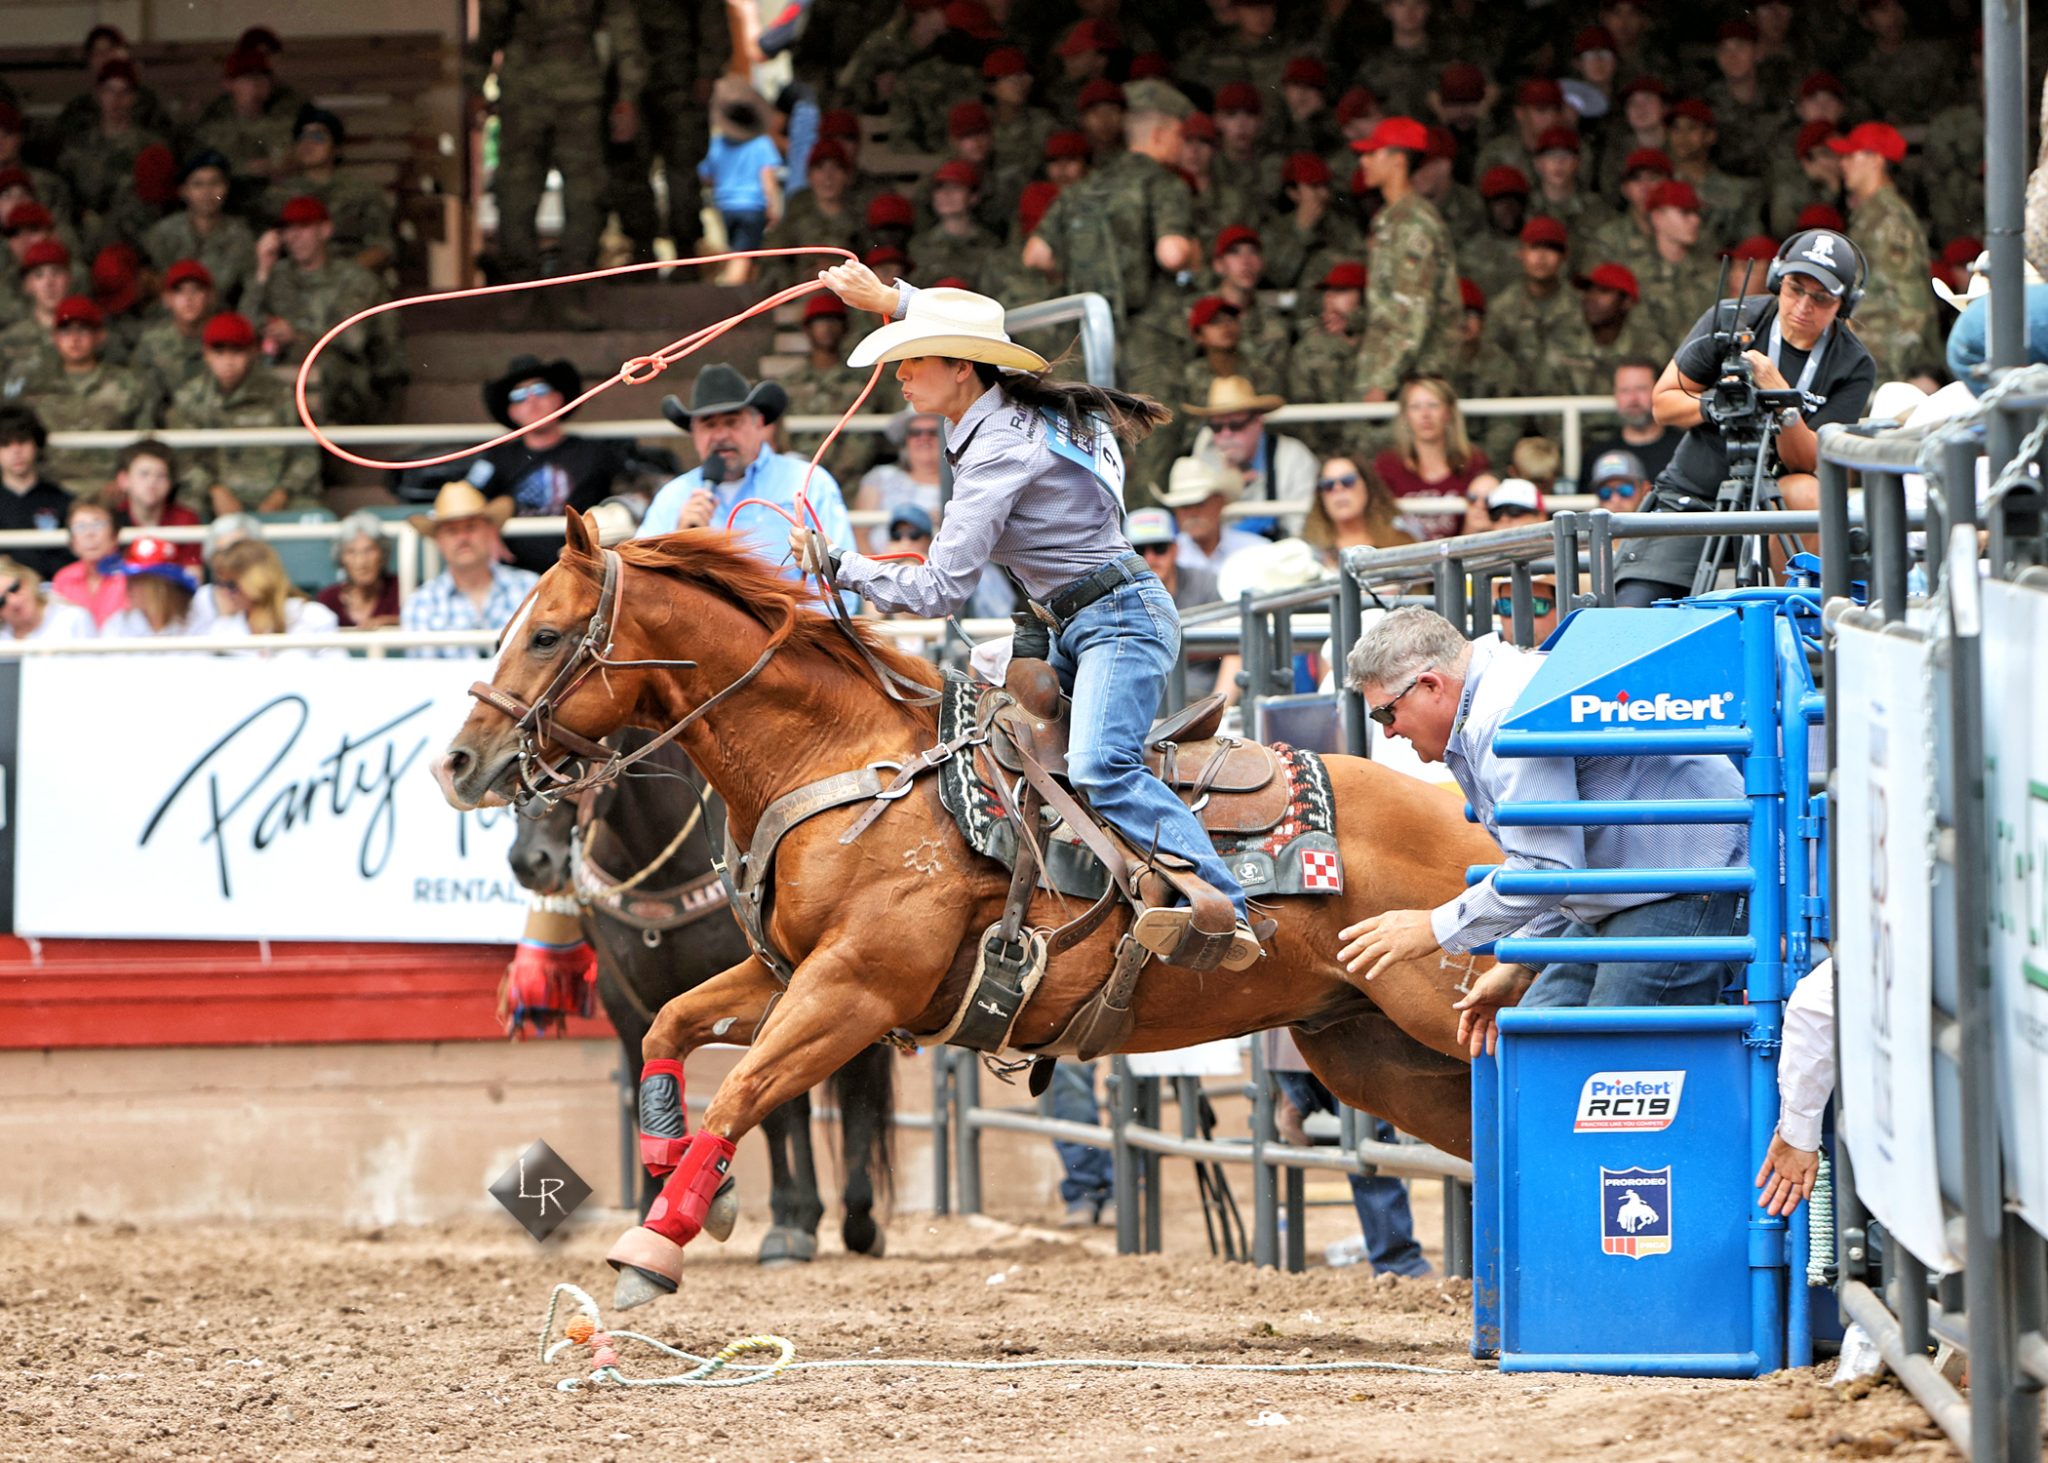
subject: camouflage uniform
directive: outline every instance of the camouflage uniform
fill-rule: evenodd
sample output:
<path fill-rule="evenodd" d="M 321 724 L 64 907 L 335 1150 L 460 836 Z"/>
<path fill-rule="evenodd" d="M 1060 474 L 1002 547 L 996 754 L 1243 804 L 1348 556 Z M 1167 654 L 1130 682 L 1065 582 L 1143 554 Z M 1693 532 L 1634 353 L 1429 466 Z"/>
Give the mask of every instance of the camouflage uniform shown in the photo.
<path fill-rule="evenodd" d="M 187 382 L 204 371 L 201 334 L 183 335 L 173 320 L 163 318 L 142 331 L 126 362 L 131 369 L 157 383 L 160 402 L 167 401 Z"/>
<path fill-rule="evenodd" d="M 1402 51 L 1389 44 L 1372 52 L 1356 73 L 1354 82 L 1368 87 L 1379 101 L 1382 113 L 1426 119 L 1431 116 L 1428 99 L 1445 64 L 1457 58 L 1444 52 L 1439 45 L 1433 42 L 1416 51 Z"/>
<path fill-rule="evenodd" d="M 1984 237 L 1984 119 L 1981 106 L 1973 102 L 1950 106 L 1935 114 L 1928 125 L 1922 151 L 1922 176 L 1935 238 L 1945 241 L 1963 236 Z"/>
<path fill-rule="evenodd" d="M 1736 174 L 1750 179 L 1764 174 L 1768 160 L 1788 149 L 1790 114 L 1782 109 L 1782 98 L 1790 93 L 1790 88 L 1773 93 L 1764 89 L 1759 77 L 1759 100 L 1752 103 L 1736 99 L 1724 79 L 1718 77 L 1700 94 L 1723 125 L 1719 128 L 1715 148 L 1717 161 Z"/>
<path fill-rule="evenodd" d="M 1433 203 L 1461 250 L 1464 241 L 1484 232 L 1487 226 L 1487 211 L 1485 202 L 1474 188 L 1453 181 L 1442 199 Z"/>
<path fill-rule="evenodd" d="M 1440 374 L 1448 367 L 1450 351 L 1463 310 L 1455 252 L 1442 219 L 1425 199 L 1412 193 L 1382 207 L 1373 219 L 1367 253 L 1368 323 L 1360 351 L 1355 386 L 1360 394 L 1377 389 L 1390 395 L 1410 376 Z"/>
<path fill-rule="evenodd" d="M 1613 340 L 1605 344 L 1598 342 L 1580 312 L 1561 324 L 1549 336 L 1543 354 L 1543 376 L 1546 392 L 1606 396 L 1613 390 L 1613 372 L 1624 359 L 1643 355 L 1656 360 L 1670 355 L 1679 341 L 1657 337 L 1633 308 Z"/>
<path fill-rule="evenodd" d="M 1350 401 L 1364 316 L 1362 309 L 1351 316 L 1349 333 L 1333 335 L 1322 329 L 1319 322 L 1297 340 L 1289 353 L 1285 395 L 1291 404 L 1312 404 Z M 1362 424 L 1353 422 L 1306 422 L 1290 427 L 1319 452 L 1326 454 L 1341 450 L 1348 433 Z"/>
<path fill-rule="evenodd" d="M 1562 284 L 1550 295 L 1538 298 L 1519 284 L 1489 297 L 1484 339 L 1496 346 L 1513 365 L 1516 378 L 1530 383 L 1547 382 L 1544 361 L 1547 343 L 1568 321 L 1578 319 L 1581 307 L 1577 296 L 1569 286 Z"/>
<path fill-rule="evenodd" d="M 1568 241 L 1567 270 L 1580 273 L 1602 261 L 1593 254 L 1593 238 L 1610 224 L 1613 216 L 1606 205 L 1583 189 L 1562 202 L 1548 198 L 1538 189 L 1528 199 L 1527 217 L 1546 216 L 1566 226 Z"/>
<path fill-rule="evenodd" d="M 1734 177 L 1710 165 L 1702 177 L 1691 181 L 1702 205 L 1701 245 L 1711 250 L 1735 245 L 1760 229 L 1763 209 L 1763 185 L 1758 181 Z"/>
<path fill-rule="evenodd" d="M 1632 266 L 1642 295 L 1630 318 L 1639 320 L 1655 347 L 1648 354 L 1667 359 L 1717 298 L 1719 263 L 1710 255 L 1697 249 L 1679 262 L 1667 262 L 1654 251 L 1641 266 Z"/>
<path fill-rule="evenodd" d="M 318 454 L 312 447 L 273 447 L 187 448 L 181 455 L 180 488 L 187 500 L 211 518 L 210 488 L 224 485 L 251 511 L 279 486 L 289 494 L 285 512 L 323 507 Z M 231 394 L 223 392 L 216 377 L 204 368 L 181 387 L 172 398 L 165 425 L 179 430 L 294 426 L 298 422 L 291 388 L 257 362 Z"/>
<path fill-rule="evenodd" d="M 240 218 L 224 214 L 202 242 L 187 213 L 180 211 L 161 220 L 144 235 L 143 246 L 151 264 L 160 272 L 182 259 L 195 259 L 206 267 L 214 280 L 216 302 L 219 310 L 241 310 L 255 274 L 255 237 L 249 225 Z"/>
<path fill-rule="evenodd" d="M 1461 401 L 1539 393 L 1533 385 L 1526 392 L 1514 361 L 1493 341 L 1483 336 L 1474 347 L 1460 341 L 1454 346 L 1447 378 Z M 1496 463 L 1506 463 L 1521 430 L 1521 419 L 1491 414 L 1473 414 L 1465 419 L 1469 439 Z M 1563 389 L 1544 382 L 1539 390 L 1545 394 Z"/>
<path fill-rule="evenodd" d="M 1265 279 L 1275 289 L 1313 290 L 1336 262 L 1363 260 L 1366 244 L 1356 228 L 1334 209 L 1324 214 L 1313 229 L 1303 232 L 1287 214 L 1271 222 L 1261 233 L 1266 268 Z"/>
<path fill-rule="evenodd" d="M 113 206 L 120 191 L 132 185 L 136 157 L 147 147 L 166 143 L 166 138 L 136 124 L 117 136 L 104 133 L 96 127 L 66 143 L 58 158 L 58 167 L 68 181 L 81 214 L 105 215 Z"/>
<path fill-rule="evenodd" d="M 837 416 L 847 408 L 865 386 L 869 371 L 836 364 L 821 368 L 807 362 L 777 379 L 789 396 L 788 415 Z M 821 464 L 840 482 L 853 484 L 877 462 L 884 439 L 879 434 L 842 432 Z M 808 461 L 823 439 L 823 433 L 783 431 L 785 450 Z M 875 400 L 883 394 L 880 386 L 863 411 L 889 410 L 886 405 L 878 407 Z"/>
<path fill-rule="evenodd" d="M 1258 220 L 1262 211 L 1253 198 L 1237 185 L 1219 183 L 1212 178 L 1204 189 L 1191 192 L 1193 224 L 1196 238 L 1206 241 L 1214 239 L 1223 228 L 1238 224 L 1251 224 Z M 1274 277 L 1272 259 L 1268 254 L 1268 278 Z"/>
<path fill-rule="evenodd" d="M 1798 215 L 1809 206 L 1823 204 L 1846 212 L 1846 201 L 1839 190 L 1829 194 L 1794 162 L 1774 170 L 1769 182 L 1766 209 L 1766 231 L 1773 237 L 1781 240 L 1796 231 Z"/>
<path fill-rule="evenodd" d="M 392 203 L 382 188 L 338 171 L 323 181 L 300 175 L 282 180 L 265 194 L 262 207 L 265 218 L 277 218 L 290 198 L 302 195 L 318 198 L 328 209 L 333 228 L 329 247 L 335 254 L 352 259 L 371 249 L 381 249 L 389 255 L 396 250 Z"/>
<path fill-rule="evenodd" d="M 865 232 L 862 211 L 849 199 L 843 201 L 840 214 L 827 215 L 819 206 L 815 196 L 808 188 L 790 197 L 780 220 L 764 234 L 764 248 L 839 247 L 858 252 Z M 761 261 L 763 286 L 780 289 L 810 278 L 837 261 L 826 255 L 798 255 Z"/>
<path fill-rule="evenodd" d="M 1851 95 L 1862 106 L 1852 108 L 1851 116 L 1908 125 L 1927 118 L 1930 100 L 1952 95 L 1960 81 L 1955 52 L 1944 42 L 1928 36 L 1910 37 L 1896 52 L 1886 52 L 1872 46 L 1862 60 L 1846 68 L 1841 76 Z"/>
<path fill-rule="evenodd" d="M 1051 247 L 1068 292 L 1098 291 L 1108 299 L 1116 323 L 1120 382 L 1127 389 L 1169 402 L 1180 385 L 1185 356 L 1182 301 L 1173 279 L 1157 266 L 1153 245 L 1163 236 L 1193 237 L 1192 196 L 1179 174 L 1141 154 L 1125 153 L 1081 181 L 1062 190 L 1040 222 L 1037 233 Z M 1156 433 L 1132 451 L 1129 477 L 1132 507 L 1150 500 L 1146 483 L 1163 480 L 1169 433 Z"/>
<path fill-rule="evenodd" d="M 927 53 L 899 72 L 889 98 L 890 145 L 896 150 L 941 153 L 948 148 L 948 112 L 956 102 L 980 97 L 982 82 L 979 71 Z"/>
<path fill-rule="evenodd" d="M 1592 230 L 1587 245 L 1585 257 L 1593 268 L 1603 263 L 1617 263 L 1638 274 L 1655 254 L 1654 241 L 1636 222 L 1632 212 L 1625 209 L 1619 213 L 1612 215 Z"/>
<path fill-rule="evenodd" d="M 50 329 L 42 324 L 31 314 L 26 314 L 0 331 L 0 399 L 11 401 L 19 396 L 37 376 L 60 370 L 62 362 L 55 352 Z"/>
<path fill-rule="evenodd" d="M 870 31 L 838 73 L 834 84 L 838 95 L 864 102 L 876 94 L 876 79 L 883 75 L 901 72 L 917 55 L 910 45 L 910 13 L 899 10 L 885 25 Z"/>
<path fill-rule="evenodd" d="M 268 110 L 252 118 L 241 117 L 230 107 L 199 124 L 192 132 L 192 147 L 217 151 L 229 160 L 232 178 L 246 189 L 252 179 L 260 190 L 262 180 L 283 169 L 292 149 L 295 113 Z M 248 194 L 237 193 L 237 206 Z"/>
<path fill-rule="evenodd" d="M 1898 191 L 1887 182 L 1851 209 L 1850 235 L 1868 259 L 1869 273 L 1865 294 L 1853 317 L 1853 329 L 1877 363 L 1880 379 L 1903 374 L 1915 365 L 1940 362 L 1942 355 L 1934 346 L 1935 308 L 1928 247 L 1920 223 Z"/>
<path fill-rule="evenodd" d="M 629 0 L 482 0 L 477 34 L 466 68 L 467 91 L 477 95 L 493 54 L 501 49 L 498 164 L 492 187 L 499 207 L 499 260 L 510 279 L 537 277 L 541 261 L 536 215 L 550 165 L 559 169 L 563 179 L 563 224 L 559 247 L 561 272 L 576 273 L 593 267 L 601 227 L 600 196 L 605 177 L 604 142 L 609 130 L 603 110 L 607 61 L 618 66 L 620 99 L 637 103 L 647 75 L 638 22 Z"/>
<path fill-rule="evenodd" d="M 646 61 L 646 81 L 640 95 L 641 128 L 633 144 L 607 146 L 608 193 L 637 252 L 651 258 L 652 242 L 662 231 L 651 181 L 652 163 L 661 159 L 668 193 L 666 231 L 681 255 L 689 255 L 701 238 L 702 190 L 696 167 L 707 153 L 710 139 L 709 112 L 699 94 L 702 84 L 722 73 L 731 49 L 722 9 L 671 0 L 637 0 L 636 9 Z M 615 63 L 610 81 L 615 100 L 625 71 Z M 815 14 L 805 42 L 822 32 Z"/>
<path fill-rule="evenodd" d="M 38 373 L 27 384 L 21 400 L 36 412 L 49 432 L 137 429 L 146 432 L 157 424 L 155 385 L 124 367 L 102 363 L 87 372 L 74 373 L 62 368 Z M 52 446 L 45 459 L 44 472 L 76 496 L 99 492 L 114 480 L 118 449 L 62 449 Z"/>
<path fill-rule="evenodd" d="M 331 256 L 318 271 L 304 271 L 289 258 L 279 259 L 266 282 L 254 290 L 253 306 L 258 319 L 273 316 L 286 320 L 296 331 L 297 340 L 278 358 L 281 365 L 296 364 L 323 334 L 342 319 L 388 298 L 381 281 L 351 261 Z M 341 422 L 373 421 L 381 387 L 403 376 L 394 315 L 384 314 L 358 325 L 327 346 L 315 368 L 326 419 Z"/>
<path fill-rule="evenodd" d="M 1512 167 L 1532 182 L 1538 178 L 1533 156 L 1522 144 L 1519 132 L 1511 122 L 1505 131 L 1489 140 L 1482 148 L 1474 163 L 1472 177 L 1482 177 L 1486 171 L 1497 166 Z M 1534 200 L 1532 196 L 1531 207 L 1533 214 Z"/>
<path fill-rule="evenodd" d="M 1286 160 L 1276 153 L 1260 153 L 1242 162 L 1233 161 L 1219 150 L 1212 163 L 1211 176 L 1218 191 L 1231 190 L 1249 203 L 1252 212 L 1229 222 L 1256 223 L 1266 210 L 1267 201 L 1281 195 L 1281 175 Z"/>
<path fill-rule="evenodd" d="M 1516 287 L 1522 278 L 1518 240 L 1514 235 L 1501 235 L 1490 227 L 1477 234 L 1461 238 L 1458 244 L 1458 261 L 1461 274 L 1475 282 L 1491 302 L 1495 297 Z"/>
<path fill-rule="evenodd" d="M 995 257 L 1001 247 L 999 240 L 976 223 L 966 235 L 954 236 L 937 225 L 914 235 L 907 245 L 918 278 L 929 283 L 948 276 L 967 280 L 969 288 L 984 292 L 983 283 L 997 261 Z"/>

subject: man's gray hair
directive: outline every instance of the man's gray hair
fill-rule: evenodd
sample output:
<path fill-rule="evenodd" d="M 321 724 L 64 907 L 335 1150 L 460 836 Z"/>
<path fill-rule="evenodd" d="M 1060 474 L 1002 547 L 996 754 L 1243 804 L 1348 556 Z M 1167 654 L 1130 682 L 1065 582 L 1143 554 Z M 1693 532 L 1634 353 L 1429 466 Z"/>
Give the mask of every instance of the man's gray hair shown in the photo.
<path fill-rule="evenodd" d="M 1360 638 L 1347 657 L 1347 684 L 1352 690 L 1370 686 L 1386 689 L 1397 685 L 1429 665 L 1453 672 L 1468 646 L 1467 638 L 1445 618 L 1428 608 L 1409 606 L 1389 611 Z"/>

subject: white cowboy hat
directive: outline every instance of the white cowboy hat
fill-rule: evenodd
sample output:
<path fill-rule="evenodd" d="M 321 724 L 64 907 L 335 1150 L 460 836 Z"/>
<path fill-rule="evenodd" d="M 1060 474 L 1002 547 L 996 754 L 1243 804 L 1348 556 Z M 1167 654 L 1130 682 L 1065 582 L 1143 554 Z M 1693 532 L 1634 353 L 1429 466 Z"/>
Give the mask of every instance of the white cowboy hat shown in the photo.
<path fill-rule="evenodd" d="M 1197 506 L 1219 495 L 1227 502 L 1237 501 L 1244 492 L 1244 480 L 1240 472 L 1211 457 L 1190 456 L 1178 459 L 1171 465 L 1166 491 L 1160 495 L 1161 503 L 1170 508 L 1185 508 Z"/>
<path fill-rule="evenodd" d="M 1966 309 L 1970 303 L 1990 293 L 1990 255 L 1987 249 L 1974 260 L 1969 269 L 1969 282 L 1965 291 L 1957 292 L 1940 275 L 1931 279 L 1933 293 L 1958 311 Z M 2028 284 L 2043 283 L 2043 277 L 2027 262 L 2023 267 L 2023 283 Z"/>
<path fill-rule="evenodd" d="M 1220 599 L 1233 602 L 1248 590 L 1255 594 L 1272 593 L 1315 583 L 1334 573 L 1318 559 L 1314 549 L 1301 539 L 1291 538 L 1272 543 L 1250 545 L 1231 554 L 1218 573 L 1218 590 Z"/>
<path fill-rule="evenodd" d="M 968 360 L 1032 372 L 1047 370 L 1048 361 L 1038 353 L 1012 341 L 1006 333 L 1003 305 L 984 295 L 952 287 L 921 289 L 910 296 L 904 319 L 885 324 L 857 343 L 848 360 L 849 366 L 859 368 L 887 362 L 931 356 Z"/>

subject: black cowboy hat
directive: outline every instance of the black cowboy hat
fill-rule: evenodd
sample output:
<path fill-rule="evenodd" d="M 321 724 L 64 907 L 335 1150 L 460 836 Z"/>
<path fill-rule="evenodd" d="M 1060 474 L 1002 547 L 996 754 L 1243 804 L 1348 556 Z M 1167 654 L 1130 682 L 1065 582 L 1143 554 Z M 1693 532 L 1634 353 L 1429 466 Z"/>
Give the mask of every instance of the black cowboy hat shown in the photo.
<path fill-rule="evenodd" d="M 509 397 L 514 388 L 528 381 L 542 380 L 567 400 L 573 400 L 582 394 L 581 376 L 576 367 L 565 358 L 545 363 L 533 355 L 521 355 L 512 360 L 504 374 L 484 384 L 482 394 L 488 415 L 508 428 L 514 425 L 509 415 Z"/>
<path fill-rule="evenodd" d="M 680 430 L 688 431 L 693 417 L 698 414 L 717 415 L 751 407 L 759 412 L 765 424 L 773 424 L 788 408 L 788 395 L 781 385 L 772 381 L 763 381 L 750 387 L 746 379 L 737 369 L 721 362 L 703 367 L 693 383 L 687 408 L 675 395 L 664 396 L 661 405 L 664 416 Z"/>

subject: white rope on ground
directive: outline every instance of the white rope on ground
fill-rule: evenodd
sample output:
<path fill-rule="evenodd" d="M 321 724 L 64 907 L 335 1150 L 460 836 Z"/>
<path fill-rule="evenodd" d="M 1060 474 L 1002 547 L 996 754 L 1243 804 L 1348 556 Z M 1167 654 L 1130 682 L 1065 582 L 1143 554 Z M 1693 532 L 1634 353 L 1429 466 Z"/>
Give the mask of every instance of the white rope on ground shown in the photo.
<path fill-rule="evenodd" d="M 569 1377 L 556 1383 L 557 1391 L 574 1392 L 587 1384 L 632 1387 L 734 1387 L 765 1381 L 787 1372 L 864 1369 L 986 1372 L 990 1373 L 1059 1369 L 1320 1375 L 1370 1371 L 1442 1376 L 1464 1375 L 1454 1369 L 1379 1361 L 1342 1361 L 1286 1364 L 1181 1362 L 1117 1358 L 1040 1359 L 1002 1362 L 907 1358 L 866 1358 L 796 1362 L 794 1344 L 783 1337 L 763 1334 L 739 1338 L 712 1357 L 701 1357 L 641 1333 L 605 1328 L 596 1302 L 579 1287 L 563 1281 L 552 1290 L 540 1338 L 540 1361 L 550 1364 L 570 1346 L 589 1346 L 594 1367 L 587 1377 Z M 637 1342 L 664 1354 L 694 1364 L 689 1372 L 660 1377 L 627 1377 L 618 1367 L 618 1342 Z M 563 1326 L 564 1335 L 555 1338 L 555 1322 L 563 1296 L 572 1298 L 577 1313 Z M 739 1363 L 736 1358 L 752 1352 L 775 1352 L 775 1359 L 765 1363 Z"/>

